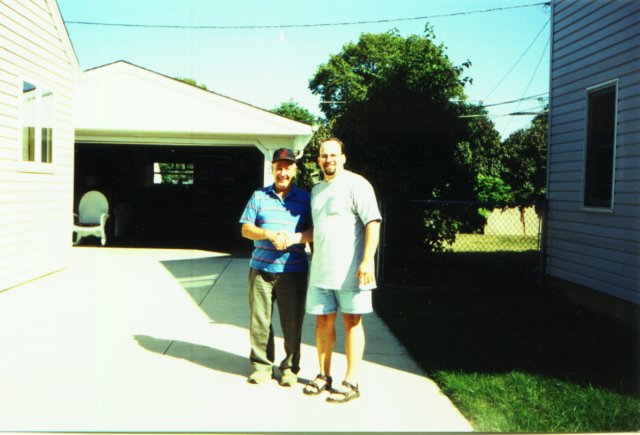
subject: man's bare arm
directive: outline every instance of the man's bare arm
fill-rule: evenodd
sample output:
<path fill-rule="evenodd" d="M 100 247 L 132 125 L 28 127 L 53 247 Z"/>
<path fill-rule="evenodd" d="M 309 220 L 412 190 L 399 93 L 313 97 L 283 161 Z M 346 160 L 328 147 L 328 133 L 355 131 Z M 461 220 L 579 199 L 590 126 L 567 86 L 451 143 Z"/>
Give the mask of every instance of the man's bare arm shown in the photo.
<path fill-rule="evenodd" d="M 380 227 L 380 221 L 370 221 L 365 227 L 365 240 L 363 257 L 357 273 L 360 285 L 367 285 L 373 283 L 375 279 L 375 254 L 378 247 Z"/>
<path fill-rule="evenodd" d="M 313 227 L 312 227 L 302 232 L 296 233 L 289 233 L 287 234 L 289 242 L 289 245 L 293 244 L 304 243 L 309 243 L 313 241 Z"/>

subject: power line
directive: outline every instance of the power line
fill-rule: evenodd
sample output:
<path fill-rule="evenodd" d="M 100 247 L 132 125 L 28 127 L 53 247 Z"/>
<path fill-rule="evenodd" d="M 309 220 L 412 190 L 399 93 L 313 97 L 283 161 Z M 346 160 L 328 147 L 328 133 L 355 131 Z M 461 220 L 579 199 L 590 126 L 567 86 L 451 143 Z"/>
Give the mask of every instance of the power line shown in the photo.
<path fill-rule="evenodd" d="M 550 36 L 549 36 L 546 43 L 544 48 L 539 58 L 533 73 L 523 93 L 524 96 L 527 93 L 530 86 L 534 79 L 540 65 L 549 45 L 550 41 Z M 516 107 L 516 113 L 520 114 L 519 113 L 521 112 L 518 112 L 522 101 L 520 101 Z M 509 127 L 510 123 L 510 121 L 505 128 L 507 129 Z"/>
<path fill-rule="evenodd" d="M 514 103 L 523 101 L 527 101 L 533 99 L 547 99 L 548 92 L 541 93 L 522 98 L 494 103 L 486 105 L 482 104 L 482 108 L 491 107 Z M 324 100 L 319 102 L 321 104 L 346 104 L 347 102 L 343 100 Z M 478 102 L 482 103 L 484 100 L 455 99 L 451 99 L 448 101 L 457 103 L 462 102 L 466 103 L 473 102 Z"/>
<path fill-rule="evenodd" d="M 467 99 L 469 98 L 461 99 L 456 98 L 448 100 L 451 102 L 482 103 L 494 101 L 499 101 L 499 103 L 491 103 L 494 104 L 505 104 L 512 101 L 503 102 L 499 99 Z M 533 96 L 528 97 L 524 97 L 524 99 L 543 98 L 547 98 L 543 96 L 550 94 L 547 92 L 542 92 L 544 93 L 537 94 Z M 514 102 L 519 100 L 513 100 Z"/>
<path fill-rule="evenodd" d="M 510 117 L 509 120 L 510 121 L 514 119 L 511 117 L 520 116 L 536 117 L 539 116 L 547 116 L 549 112 L 547 111 L 549 110 L 545 110 L 541 111 L 523 111 L 513 112 L 507 115 L 508 116 Z M 508 130 L 509 125 L 508 125 L 504 127 L 503 126 L 503 130 Z"/>
<path fill-rule="evenodd" d="M 509 114 L 497 114 L 493 115 L 487 114 L 473 114 L 471 115 L 460 115 L 459 118 L 496 118 L 509 116 Z"/>
<path fill-rule="evenodd" d="M 545 109 L 546 111 L 547 105 L 538 105 L 540 106 L 536 106 L 524 109 L 517 109 L 513 112 L 510 113 L 528 112 L 532 112 L 539 111 L 543 109 Z"/>
<path fill-rule="evenodd" d="M 524 57 L 526 54 L 534 44 L 540 35 L 550 22 L 546 21 L 545 23 L 529 45 L 518 59 L 513 65 L 501 79 L 498 83 L 489 93 L 486 98 L 489 98 L 493 93 L 502 83 Z"/>
<path fill-rule="evenodd" d="M 89 21 L 65 21 L 66 24 L 123 27 L 148 28 L 190 29 L 215 29 L 219 30 L 240 29 L 260 29 L 283 28 L 300 28 L 319 27 L 342 26 L 387 23 L 407 21 L 411 21 L 458 16 L 481 13 L 493 12 L 506 10 L 539 6 L 547 6 L 551 3 L 547 1 L 543 2 L 522 5 L 501 7 L 481 10 L 449 13 L 426 16 L 371 20 L 355 21 L 331 23 L 291 24 L 255 25 L 232 25 L 228 26 L 220 25 L 180 25 L 158 24 L 118 23 L 95 22 Z"/>
<path fill-rule="evenodd" d="M 459 118 L 498 118 L 516 116 L 525 116 L 540 115 L 548 113 L 548 110 L 543 110 L 539 111 L 521 111 L 502 114 L 493 114 L 495 115 L 487 114 L 480 114 L 464 115 L 460 115 Z"/>
<path fill-rule="evenodd" d="M 527 97 L 523 97 L 519 99 L 505 101 L 503 102 L 496 103 L 485 105 L 482 106 L 484 107 L 491 107 L 514 103 L 519 102 L 525 101 L 533 99 L 542 99 L 547 98 L 548 92 L 544 92 L 546 93 L 542 93 Z"/>
<path fill-rule="evenodd" d="M 527 93 L 530 86 L 534 79 L 540 65 L 541 64 L 550 42 L 550 37 L 549 37 L 541 54 L 539 58 L 533 73 L 523 93 L 523 95 Z"/>

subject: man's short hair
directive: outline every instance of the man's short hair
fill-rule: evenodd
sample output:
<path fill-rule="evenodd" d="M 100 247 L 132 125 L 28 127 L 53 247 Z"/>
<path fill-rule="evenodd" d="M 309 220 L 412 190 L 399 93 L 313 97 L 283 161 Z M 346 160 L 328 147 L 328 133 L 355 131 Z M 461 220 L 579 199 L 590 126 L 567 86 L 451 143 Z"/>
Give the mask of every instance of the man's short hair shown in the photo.
<path fill-rule="evenodd" d="M 345 154 L 345 146 L 343 142 L 339 139 L 337 137 L 333 137 L 322 141 L 321 145 L 322 144 L 328 142 L 334 142 L 338 143 L 341 149 L 341 153 L 344 154 Z"/>

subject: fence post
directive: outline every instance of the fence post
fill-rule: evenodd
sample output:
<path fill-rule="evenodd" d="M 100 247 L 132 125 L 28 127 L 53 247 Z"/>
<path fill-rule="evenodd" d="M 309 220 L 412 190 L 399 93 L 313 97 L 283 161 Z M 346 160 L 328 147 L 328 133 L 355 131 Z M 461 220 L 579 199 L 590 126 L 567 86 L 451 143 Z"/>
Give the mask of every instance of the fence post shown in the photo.
<path fill-rule="evenodd" d="M 548 228 L 547 229 L 548 215 L 548 201 L 545 199 L 541 201 L 542 207 L 542 215 L 540 221 L 539 235 L 540 239 L 539 244 L 539 288 L 542 289 L 544 285 L 546 270 L 547 238 L 547 234 Z"/>

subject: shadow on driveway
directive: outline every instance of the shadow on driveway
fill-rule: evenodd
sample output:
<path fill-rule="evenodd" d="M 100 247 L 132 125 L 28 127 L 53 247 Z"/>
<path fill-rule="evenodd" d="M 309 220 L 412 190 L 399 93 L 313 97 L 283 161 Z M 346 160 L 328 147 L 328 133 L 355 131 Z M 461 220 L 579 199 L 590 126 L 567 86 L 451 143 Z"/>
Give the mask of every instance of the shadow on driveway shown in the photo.
<path fill-rule="evenodd" d="M 136 335 L 134 338 L 140 346 L 152 352 L 185 360 L 213 370 L 237 375 L 243 377 L 247 375 L 247 370 L 242 368 L 247 366 L 247 359 L 243 357 L 221 350 L 182 341 L 162 339 L 144 335 Z"/>
<path fill-rule="evenodd" d="M 249 312 L 247 291 L 248 275 L 248 258 L 210 257 L 204 258 L 164 261 L 160 262 L 173 276 L 191 298 L 209 318 L 214 323 L 223 323 L 247 329 L 249 322 Z M 365 350 L 364 360 L 400 370 L 424 377 L 424 372 L 408 354 L 406 350 L 395 338 L 384 322 L 375 314 L 370 314 L 363 317 L 367 342 Z M 302 343 L 315 348 L 315 316 L 306 315 L 303 326 Z M 336 328 L 336 341 L 335 352 L 344 353 L 344 329 L 339 321 Z M 273 319 L 274 334 L 278 339 L 283 337 L 276 308 Z M 249 345 L 247 336 L 247 350 Z"/>

